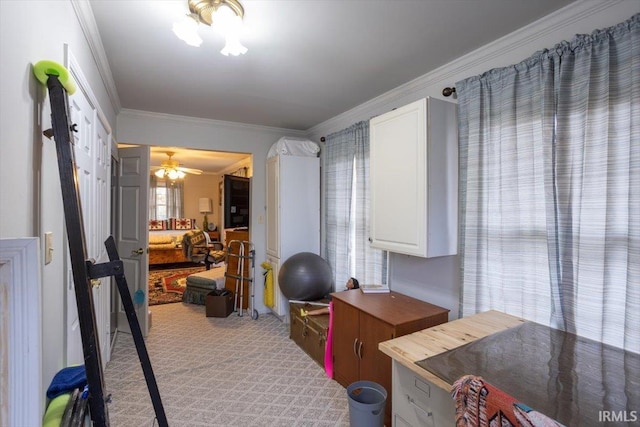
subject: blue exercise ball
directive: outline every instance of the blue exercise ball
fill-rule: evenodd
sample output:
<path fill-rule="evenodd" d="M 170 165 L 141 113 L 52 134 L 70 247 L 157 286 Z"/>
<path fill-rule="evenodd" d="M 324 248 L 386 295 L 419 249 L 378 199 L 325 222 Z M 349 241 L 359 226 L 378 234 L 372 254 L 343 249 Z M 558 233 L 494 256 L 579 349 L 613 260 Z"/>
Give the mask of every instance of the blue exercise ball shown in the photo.
<path fill-rule="evenodd" d="M 324 259 L 317 255 L 309 252 L 301 252 L 290 257 L 281 265 L 278 277 L 278 281 L 279 287 L 284 296 L 290 299 L 308 301 L 320 299 L 332 291 L 333 285 L 333 277 L 331 267 Z"/>

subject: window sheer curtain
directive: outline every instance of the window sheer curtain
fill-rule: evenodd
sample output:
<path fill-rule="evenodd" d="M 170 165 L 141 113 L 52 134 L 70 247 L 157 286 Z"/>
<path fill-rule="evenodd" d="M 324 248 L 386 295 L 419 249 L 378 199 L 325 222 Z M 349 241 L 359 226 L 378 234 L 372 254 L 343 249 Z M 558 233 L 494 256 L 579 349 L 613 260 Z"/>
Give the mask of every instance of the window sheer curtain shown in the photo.
<path fill-rule="evenodd" d="M 324 154 L 325 159 L 324 172 L 325 194 L 325 233 L 324 256 L 332 268 L 337 291 L 341 289 L 349 277 L 355 277 L 362 283 L 386 283 L 386 251 L 370 249 L 368 240 L 369 218 L 369 121 L 361 121 L 346 129 L 327 136 Z"/>
<path fill-rule="evenodd" d="M 496 309 L 636 352 L 640 350 L 640 14 L 614 27 L 581 36 L 539 53 L 517 65 L 496 70 L 456 83 L 459 104 L 461 173 L 461 251 L 463 287 L 461 309 L 463 315 Z"/>
<path fill-rule="evenodd" d="M 171 218 L 184 218 L 184 186 L 183 181 L 176 180 L 172 181 L 165 179 L 160 179 L 154 175 L 151 175 L 150 183 L 149 204 L 149 218 L 152 220 L 161 220 Z"/>

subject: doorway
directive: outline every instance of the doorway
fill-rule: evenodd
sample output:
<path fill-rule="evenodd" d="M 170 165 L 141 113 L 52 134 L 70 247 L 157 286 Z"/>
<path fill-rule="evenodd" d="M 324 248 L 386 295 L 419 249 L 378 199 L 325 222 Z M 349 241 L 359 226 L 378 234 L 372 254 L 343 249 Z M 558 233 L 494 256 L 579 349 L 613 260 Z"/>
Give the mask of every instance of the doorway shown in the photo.
<path fill-rule="evenodd" d="M 179 147 L 149 146 L 150 160 L 149 174 L 152 182 L 148 188 L 151 195 L 154 191 L 154 177 L 157 170 L 171 163 L 186 171 L 181 181 L 181 210 L 168 215 L 166 186 L 154 196 L 150 195 L 147 204 L 148 220 L 158 220 L 167 221 L 170 217 L 190 220 L 198 229 L 203 229 L 206 220 L 209 237 L 213 240 L 219 239 L 224 242 L 224 235 L 221 224 L 223 224 L 223 202 L 218 188 L 224 175 L 251 176 L 253 169 L 253 156 L 249 153 L 235 153 Z M 157 257 L 153 256 L 154 249 L 153 241 L 171 235 L 168 240 L 173 242 L 182 237 L 185 231 L 181 230 L 147 230 L 149 241 L 149 263 L 145 266 L 149 283 L 145 286 L 147 301 L 155 303 L 156 292 L 166 286 L 157 286 L 158 270 L 176 268 L 186 269 L 194 266 L 185 263 L 172 266 L 169 259 L 166 264 L 156 265 Z M 201 199 L 206 199 L 208 208 L 202 211 Z M 160 300 L 173 302 L 182 301 L 179 297 Z M 121 218 L 117 218 L 113 225 L 117 230 Z M 118 148 L 133 147 L 128 144 L 120 144 Z M 183 252 L 177 247 L 175 251 L 176 257 Z M 119 297 L 116 292 L 113 296 L 116 301 Z M 114 336 L 118 329 L 115 324 Z M 149 327 L 153 322 L 149 320 Z"/>

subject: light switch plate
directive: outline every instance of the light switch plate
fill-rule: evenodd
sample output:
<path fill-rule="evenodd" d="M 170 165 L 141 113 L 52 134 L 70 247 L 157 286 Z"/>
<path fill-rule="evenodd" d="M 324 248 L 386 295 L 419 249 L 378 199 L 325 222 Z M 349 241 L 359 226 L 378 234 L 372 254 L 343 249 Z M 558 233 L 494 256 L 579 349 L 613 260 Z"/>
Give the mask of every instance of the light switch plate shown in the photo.
<path fill-rule="evenodd" d="M 49 264 L 52 260 L 53 250 L 53 233 L 51 232 L 45 232 L 44 234 L 45 246 L 44 244 L 45 265 Z"/>

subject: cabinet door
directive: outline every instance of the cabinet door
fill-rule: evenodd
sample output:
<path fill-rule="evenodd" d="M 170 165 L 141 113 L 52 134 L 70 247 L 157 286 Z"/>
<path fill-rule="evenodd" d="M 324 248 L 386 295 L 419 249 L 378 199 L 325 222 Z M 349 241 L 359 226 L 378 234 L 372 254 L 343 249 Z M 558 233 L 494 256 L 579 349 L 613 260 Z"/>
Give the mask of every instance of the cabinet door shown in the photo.
<path fill-rule="evenodd" d="M 370 180 L 371 184 L 370 207 L 370 239 L 373 247 L 416 256 L 426 257 L 426 213 L 427 182 L 426 159 L 427 152 L 426 141 L 426 98 L 371 119 L 370 124 Z"/>
<path fill-rule="evenodd" d="M 370 177 L 371 186 L 370 237 L 373 247 L 421 257 L 436 257 L 457 254 L 457 206 L 458 182 L 457 117 L 455 104 L 428 97 L 370 120 Z"/>
<path fill-rule="evenodd" d="M 383 386 L 388 394 L 385 411 L 386 425 L 390 425 L 391 416 L 392 388 L 392 362 L 390 357 L 381 352 L 377 347 L 380 342 L 394 338 L 394 328 L 390 325 L 368 314 L 360 312 L 360 339 L 363 343 L 362 349 L 360 353 L 360 379 L 363 380 L 373 381 Z"/>
<path fill-rule="evenodd" d="M 275 257 L 280 257 L 279 207 L 280 206 L 279 193 L 279 156 L 275 156 L 267 160 L 266 169 L 267 178 L 266 189 L 266 249 L 267 255 Z"/>
<path fill-rule="evenodd" d="M 359 374 L 359 359 L 357 355 L 358 347 L 360 343 L 359 336 L 359 310 L 334 298 L 333 303 L 333 326 L 334 326 L 333 341 L 334 379 L 339 383 L 345 387 L 354 382 L 360 379 Z"/>

